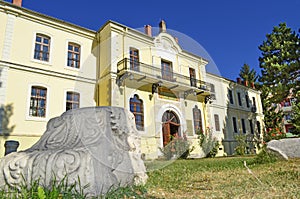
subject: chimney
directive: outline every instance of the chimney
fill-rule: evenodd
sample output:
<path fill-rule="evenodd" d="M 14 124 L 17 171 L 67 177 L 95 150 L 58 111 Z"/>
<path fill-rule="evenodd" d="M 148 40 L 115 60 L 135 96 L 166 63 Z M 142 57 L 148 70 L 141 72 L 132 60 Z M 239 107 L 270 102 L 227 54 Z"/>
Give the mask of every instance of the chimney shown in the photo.
<path fill-rule="evenodd" d="M 152 37 L 152 29 L 151 25 L 145 25 L 144 29 L 145 33 L 146 34 L 151 37 Z"/>
<path fill-rule="evenodd" d="M 248 81 L 246 80 L 245 79 L 244 84 L 247 88 L 248 86 Z"/>
<path fill-rule="evenodd" d="M 241 78 L 237 78 L 237 83 L 240 84 L 242 83 Z"/>
<path fill-rule="evenodd" d="M 22 0 L 13 0 L 12 3 L 17 6 L 22 7 Z"/>
<path fill-rule="evenodd" d="M 255 83 L 253 82 L 251 82 L 251 86 L 254 90 L 255 88 Z"/>
<path fill-rule="evenodd" d="M 166 24 L 164 20 L 160 20 L 162 21 L 159 23 L 160 34 L 162 32 L 166 32 Z"/>

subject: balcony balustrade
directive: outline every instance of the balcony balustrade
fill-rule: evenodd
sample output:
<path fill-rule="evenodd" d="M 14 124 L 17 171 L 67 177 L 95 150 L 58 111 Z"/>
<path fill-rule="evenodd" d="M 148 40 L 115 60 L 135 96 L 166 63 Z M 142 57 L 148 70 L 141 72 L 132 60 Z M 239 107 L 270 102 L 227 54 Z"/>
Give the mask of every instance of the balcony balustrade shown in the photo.
<path fill-rule="evenodd" d="M 209 95 L 208 88 L 206 82 L 177 73 L 176 73 L 171 70 L 164 70 L 160 67 L 158 67 L 140 62 L 134 62 L 127 58 L 126 58 L 117 63 L 117 70 L 119 83 L 122 83 L 126 78 L 134 79 L 138 81 L 143 81 L 154 84 L 157 83 L 170 89 L 178 91 L 183 91 L 187 94 L 199 94 L 206 93 L 206 95 Z"/>

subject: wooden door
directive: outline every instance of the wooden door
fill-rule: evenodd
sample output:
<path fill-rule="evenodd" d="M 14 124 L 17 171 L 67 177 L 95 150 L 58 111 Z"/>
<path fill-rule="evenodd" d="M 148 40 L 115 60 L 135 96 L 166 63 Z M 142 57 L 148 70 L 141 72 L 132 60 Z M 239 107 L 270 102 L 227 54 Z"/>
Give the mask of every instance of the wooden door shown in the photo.
<path fill-rule="evenodd" d="M 170 123 L 164 123 L 163 126 L 163 146 L 165 147 L 170 141 Z"/>

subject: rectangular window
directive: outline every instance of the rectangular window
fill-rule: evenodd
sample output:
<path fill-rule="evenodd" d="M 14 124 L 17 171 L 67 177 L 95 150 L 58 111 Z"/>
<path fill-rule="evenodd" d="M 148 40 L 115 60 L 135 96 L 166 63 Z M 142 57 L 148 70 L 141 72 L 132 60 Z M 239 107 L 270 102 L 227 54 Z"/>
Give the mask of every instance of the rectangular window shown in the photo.
<path fill-rule="evenodd" d="M 228 94 L 229 100 L 231 104 L 234 104 L 233 97 L 232 90 L 228 89 Z"/>
<path fill-rule="evenodd" d="M 259 121 L 256 122 L 258 134 L 261 134 L 261 126 Z"/>
<path fill-rule="evenodd" d="M 242 125 L 242 131 L 245 135 L 246 134 L 246 130 L 245 121 L 244 119 L 241 119 Z"/>
<path fill-rule="evenodd" d="M 50 37 L 41 34 L 37 34 L 36 37 L 35 43 L 34 58 L 35 59 L 43 61 L 49 61 L 50 47 Z"/>
<path fill-rule="evenodd" d="M 215 87 L 215 85 L 214 84 L 210 84 L 210 85 L 211 99 L 214 100 L 216 100 Z"/>
<path fill-rule="evenodd" d="M 75 68 L 80 68 L 80 45 L 73 43 L 68 43 L 68 53 L 67 66 Z"/>
<path fill-rule="evenodd" d="M 234 133 L 237 133 L 238 132 L 237 128 L 237 124 L 236 117 L 233 117 L 232 119 L 233 123 L 233 127 Z"/>
<path fill-rule="evenodd" d="M 254 130 L 252 120 L 250 118 L 249 122 L 250 130 L 251 134 L 254 134 Z"/>
<path fill-rule="evenodd" d="M 250 106 L 249 100 L 249 96 L 247 95 L 245 95 L 246 103 L 247 108 L 251 107 Z"/>
<path fill-rule="evenodd" d="M 75 92 L 67 92 L 66 101 L 66 111 L 73 109 L 75 109 L 79 108 L 80 102 L 80 94 Z"/>
<path fill-rule="evenodd" d="M 255 97 L 252 97 L 253 105 L 253 107 L 256 107 L 256 102 Z"/>
<path fill-rule="evenodd" d="M 215 123 L 215 127 L 216 131 L 220 131 L 220 124 L 219 119 L 219 115 L 215 114 L 214 117 Z"/>
<path fill-rule="evenodd" d="M 139 71 L 139 52 L 138 50 L 134 48 L 130 48 L 130 69 L 135 71 Z"/>
<path fill-rule="evenodd" d="M 173 81 L 174 81 L 173 76 L 173 72 L 172 63 L 164 60 L 161 60 L 161 68 L 162 78 L 166 80 Z"/>
<path fill-rule="evenodd" d="M 190 80 L 190 85 L 194 87 L 198 86 L 196 84 L 196 76 L 195 69 L 191 68 L 189 68 Z"/>
<path fill-rule="evenodd" d="M 238 100 L 239 106 L 243 106 L 242 105 L 241 95 L 239 91 L 237 94 L 238 96 Z"/>
<path fill-rule="evenodd" d="M 47 89 L 42 87 L 34 86 L 32 86 L 31 90 L 30 107 L 29 112 L 29 116 L 38 117 L 42 117 L 42 118 L 46 117 L 46 109 L 47 93 Z"/>

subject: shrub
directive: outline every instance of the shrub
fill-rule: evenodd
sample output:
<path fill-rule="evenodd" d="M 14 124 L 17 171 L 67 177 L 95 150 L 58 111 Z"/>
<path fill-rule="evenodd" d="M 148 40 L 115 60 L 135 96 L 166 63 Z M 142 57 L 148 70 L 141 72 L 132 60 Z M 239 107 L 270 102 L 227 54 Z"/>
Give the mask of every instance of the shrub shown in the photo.
<path fill-rule="evenodd" d="M 212 136 L 212 132 L 208 127 L 206 133 L 203 133 L 203 131 L 199 131 L 197 132 L 200 146 L 202 149 L 205 155 L 205 157 L 215 157 L 218 151 L 219 145 L 219 141 L 218 143 L 217 139 Z"/>
<path fill-rule="evenodd" d="M 260 153 L 257 154 L 253 160 L 252 162 L 251 160 L 249 164 L 258 164 L 273 163 L 279 160 L 278 156 L 273 153 L 270 153 L 267 149 L 265 145 L 261 150 Z"/>
<path fill-rule="evenodd" d="M 236 135 L 235 138 L 237 142 L 237 145 L 234 150 L 235 150 L 235 154 L 238 155 L 242 155 L 242 156 L 246 154 L 246 149 L 249 148 L 249 144 L 247 142 L 247 136 L 245 135 L 239 134 L 241 135 Z"/>
<path fill-rule="evenodd" d="M 194 147 L 191 147 L 191 145 L 184 133 L 184 136 L 182 137 L 177 136 L 171 137 L 171 141 L 163 148 L 159 148 L 163 154 L 164 157 L 169 160 L 173 158 L 175 158 L 186 159 L 194 149 Z"/>

